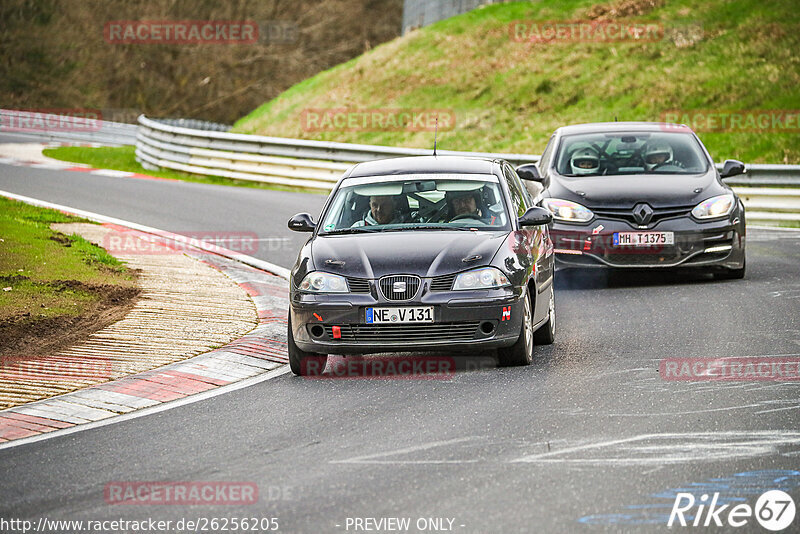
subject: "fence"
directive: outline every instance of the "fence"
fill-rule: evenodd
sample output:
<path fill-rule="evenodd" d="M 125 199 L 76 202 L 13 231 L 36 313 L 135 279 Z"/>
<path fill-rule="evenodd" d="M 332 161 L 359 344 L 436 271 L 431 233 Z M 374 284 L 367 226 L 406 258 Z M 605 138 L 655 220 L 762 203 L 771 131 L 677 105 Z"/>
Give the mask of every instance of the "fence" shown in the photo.
<path fill-rule="evenodd" d="M 467 12 L 482 5 L 494 3 L 500 3 L 504 0 L 404 0 L 403 18 L 402 29 L 403 34 L 411 30 L 426 26 L 435 22 L 457 15 Z"/>

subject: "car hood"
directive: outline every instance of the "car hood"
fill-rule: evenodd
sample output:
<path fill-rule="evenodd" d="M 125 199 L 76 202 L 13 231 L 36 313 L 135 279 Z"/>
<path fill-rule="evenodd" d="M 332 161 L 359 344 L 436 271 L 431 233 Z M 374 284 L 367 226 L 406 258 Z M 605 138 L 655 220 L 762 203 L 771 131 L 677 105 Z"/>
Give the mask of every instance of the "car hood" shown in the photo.
<path fill-rule="evenodd" d="M 552 181 L 548 190 L 549 196 L 578 202 L 588 207 L 613 207 L 632 208 L 637 202 L 646 202 L 655 207 L 669 207 L 694 205 L 712 196 L 725 193 L 727 189 L 718 182 L 716 170 L 712 168 L 708 173 L 700 175 L 660 175 L 644 174 L 582 178 L 572 178 L 559 176 Z"/>
<path fill-rule="evenodd" d="M 413 274 L 424 277 L 429 277 L 461 271 L 474 266 L 488 265 L 508 234 L 507 232 L 451 231 L 407 231 L 339 236 L 317 236 L 312 243 L 312 258 L 315 269 L 351 277 L 375 279 L 390 274 Z M 468 262 L 461 261 L 475 256 L 482 257 Z M 343 266 L 329 262 L 344 262 Z"/>

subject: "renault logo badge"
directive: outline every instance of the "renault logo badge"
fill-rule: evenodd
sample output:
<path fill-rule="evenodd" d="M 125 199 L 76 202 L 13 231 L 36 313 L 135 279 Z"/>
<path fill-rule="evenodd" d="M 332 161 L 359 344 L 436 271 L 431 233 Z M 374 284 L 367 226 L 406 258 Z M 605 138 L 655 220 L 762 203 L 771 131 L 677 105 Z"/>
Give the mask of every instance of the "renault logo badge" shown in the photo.
<path fill-rule="evenodd" d="M 634 218 L 639 225 L 647 225 L 651 221 L 653 214 L 653 210 L 648 204 L 644 203 L 639 203 L 634 207 L 633 212 Z"/>

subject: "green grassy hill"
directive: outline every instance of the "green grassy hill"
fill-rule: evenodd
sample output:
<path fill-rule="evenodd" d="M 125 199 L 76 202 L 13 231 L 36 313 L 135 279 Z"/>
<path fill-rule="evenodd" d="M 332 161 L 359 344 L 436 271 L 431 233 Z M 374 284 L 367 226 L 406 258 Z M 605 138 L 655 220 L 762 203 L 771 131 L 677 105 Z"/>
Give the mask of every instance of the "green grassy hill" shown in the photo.
<path fill-rule="evenodd" d="M 456 127 L 440 135 L 441 149 L 540 153 L 553 129 L 564 124 L 614 120 L 660 120 L 666 110 L 738 112 L 757 110 L 800 110 L 800 13 L 795 0 L 620 0 L 606 5 L 590 0 L 546 0 L 488 6 L 441 22 L 386 43 L 350 61 L 315 76 L 295 86 L 238 121 L 234 131 L 276 136 L 413 147 L 431 147 L 432 133 L 415 131 L 374 131 L 310 132 L 303 121 L 303 110 L 322 108 L 376 109 L 386 108 L 454 110 Z M 645 42 L 578 42 L 558 39 L 547 42 L 514 42 L 509 28 L 513 21 L 588 20 L 656 23 L 665 29 L 663 37 Z M 717 162 L 727 158 L 766 163 L 800 163 L 800 135 L 795 114 L 793 133 L 750 131 L 698 131 Z"/>

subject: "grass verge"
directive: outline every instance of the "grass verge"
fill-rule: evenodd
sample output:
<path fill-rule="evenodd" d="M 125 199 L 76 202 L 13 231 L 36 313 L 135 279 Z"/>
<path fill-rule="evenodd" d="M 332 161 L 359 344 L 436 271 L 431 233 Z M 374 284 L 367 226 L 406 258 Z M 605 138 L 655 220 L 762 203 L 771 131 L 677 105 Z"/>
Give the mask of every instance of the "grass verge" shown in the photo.
<path fill-rule="evenodd" d="M 129 300 L 137 293 L 136 274 L 103 249 L 76 235 L 68 236 L 52 230 L 49 225 L 55 223 L 87 221 L 52 210 L 35 207 L 19 202 L 0 197 L 0 337 L 3 341 L 0 354 L 11 347 L 14 341 L 13 337 L 23 331 L 41 330 L 39 323 L 57 323 L 62 326 L 68 325 L 70 319 L 78 318 L 95 310 L 98 305 Z"/>
<path fill-rule="evenodd" d="M 447 110 L 455 115 L 455 126 L 439 132 L 440 149 L 540 154 L 554 129 L 565 124 L 610 121 L 657 121 L 672 115 L 697 119 L 711 112 L 724 117 L 753 118 L 757 110 L 788 110 L 796 122 L 800 99 L 800 11 L 795 0 L 706 0 L 614 0 L 608 4 L 590 0 L 543 0 L 493 4 L 409 33 L 298 84 L 239 120 L 232 131 L 272 136 L 422 148 L 432 148 L 434 133 L 411 127 L 382 131 L 378 128 L 338 126 L 327 131 L 314 131 L 307 123 L 310 110 L 333 108 L 353 111 L 383 109 Z M 734 157 L 748 163 L 800 163 L 800 145 L 795 121 L 792 127 L 753 126 L 742 130 L 697 126 L 698 133 L 716 162 Z M 587 41 L 564 39 L 518 42 L 509 33 L 518 21 L 561 21 L 590 20 L 655 24 L 663 29 L 663 38 L 638 42 L 634 40 Z"/>

